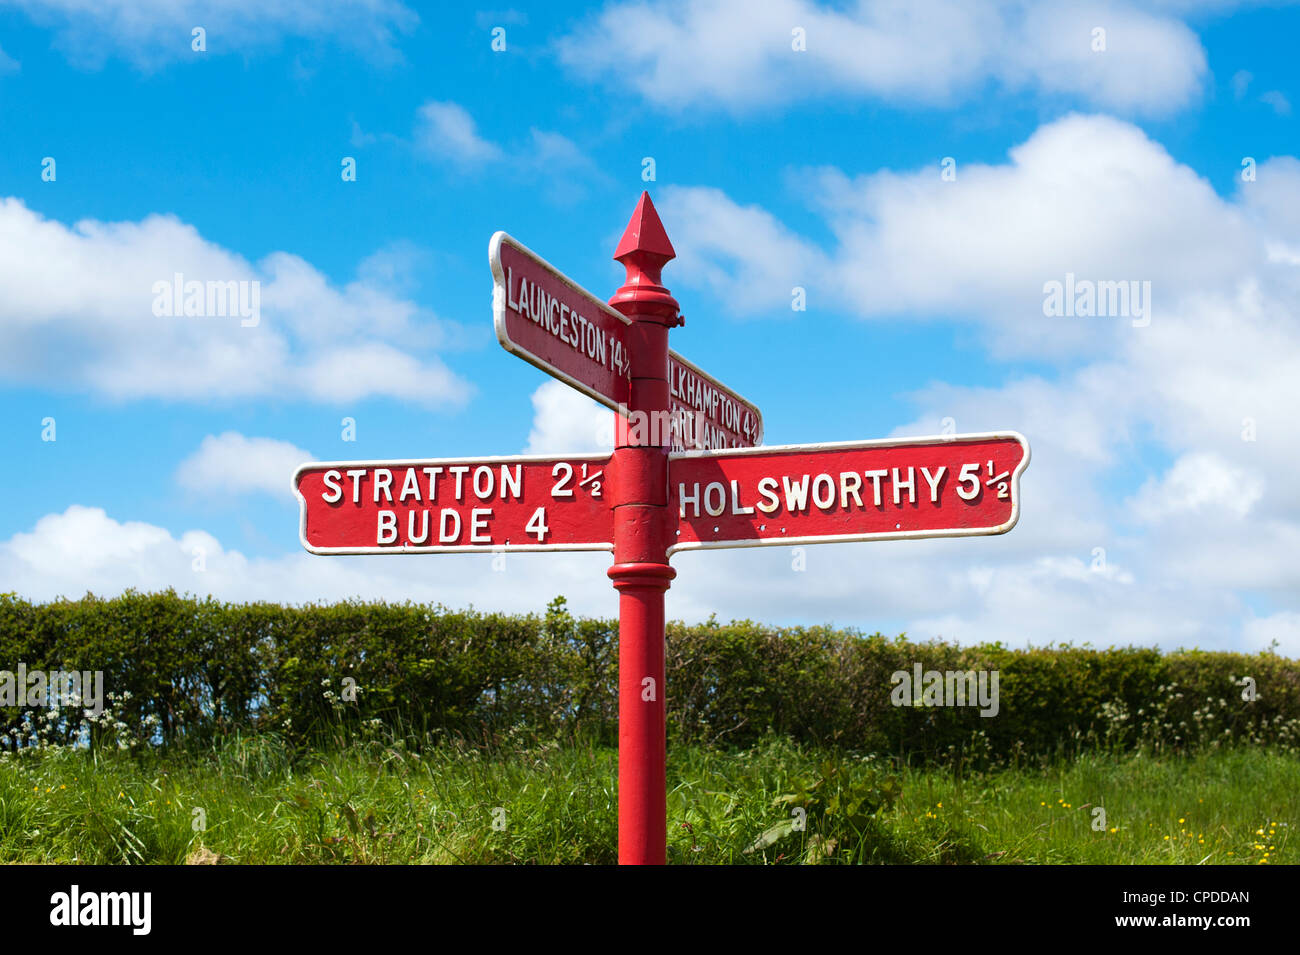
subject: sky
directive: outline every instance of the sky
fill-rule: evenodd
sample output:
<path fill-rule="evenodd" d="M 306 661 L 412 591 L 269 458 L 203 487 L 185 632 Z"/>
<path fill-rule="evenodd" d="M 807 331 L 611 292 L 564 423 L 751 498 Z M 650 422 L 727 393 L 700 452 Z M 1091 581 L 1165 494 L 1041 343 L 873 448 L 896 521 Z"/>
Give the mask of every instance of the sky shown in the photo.
<path fill-rule="evenodd" d="M 689 0 L 477 7 L 378 0 L 42 0 L 0 0 L 0 546 L 0 589 L 38 600 L 166 589 L 235 601 L 414 600 L 487 610 L 540 611 L 558 594 L 585 616 L 615 616 L 607 553 L 325 557 L 302 550 L 290 477 L 300 462 L 601 451 L 610 413 L 499 347 L 492 330 L 488 239 L 504 229 L 603 299 L 623 281 L 612 253 L 642 190 L 649 191 L 678 254 L 663 273 L 687 320 L 671 347 L 761 407 L 768 445 L 1015 430 L 1033 446 L 1017 526 L 1006 536 L 717 550 L 674 555 L 669 617 L 844 626 L 962 643 L 1138 645 L 1300 653 L 1300 178 L 1295 4 L 1202 0 L 1144 2 Z M 257 315 L 166 315 L 155 288 L 181 277 L 257 288 Z M 1137 283 L 1146 314 L 1062 315 L 1047 307 L 1047 288 L 1068 281 Z"/>

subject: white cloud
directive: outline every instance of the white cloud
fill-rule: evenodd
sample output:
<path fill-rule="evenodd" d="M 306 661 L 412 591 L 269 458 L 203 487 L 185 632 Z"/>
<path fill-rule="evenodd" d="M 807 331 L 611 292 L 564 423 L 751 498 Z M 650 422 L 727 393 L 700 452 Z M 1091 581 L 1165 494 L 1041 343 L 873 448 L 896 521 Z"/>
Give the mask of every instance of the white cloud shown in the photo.
<path fill-rule="evenodd" d="M 961 432 L 1015 428 L 1029 435 L 1035 457 L 1024 477 L 1022 520 L 1006 537 L 809 547 L 805 572 L 795 571 L 787 548 L 681 554 L 668 602 L 670 616 L 699 620 L 712 614 L 787 622 L 818 620 L 905 629 L 914 637 L 1042 643 L 1053 640 L 1253 648 L 1270 633 L 1290 634 L 1300 585 L 1300 495 L 1292 409 L 1300 406 L 1300 324 L 1295 313 L 1296 267 L 1269 255 L 1269 248 L 1300 246 L 1300 163 L 1287 159 L 1261 163 L 1258 180 L 1226 200 L 1138 131 L 1114 120 L 1072 116 L 1043 128 L 1000 165 L 961 168 L 957 183 L 939 182 L 936 169 L 854 179 L 829 171 L 814 178 L 835 242 L 827 248 L 800 235 L 763 209 L 743 206 L 714 190 L 677 190 L 670 195 L 689 212 L 678 246 L 693 282 L 725 289 L 776 273 L 772 291 L 788 309 L 788 261 L 811 273 L 810 301 L 834 302 L 868 318 L 908 310 L 914 299 L 1002 334 L 1023 333 L 1031 353 L 1060 355 L 1062 370 L 983 388 L 935 383 L 912 395 L 918 413 L 894 434 L 934 433 L 943 417 L 954 417 Z M 99 511 L 75 507 L 0 545 L 0 576 L 32 596 L 170 586 L 240 599 L 338 599 L 354 595 L 533 610 L 562 592 L 583 612 L 611 616 L 617 606 L 604 575 L 608 554 L 508 558 L 505 576 L 492 573 L 489 557 L 437 557 L 439 574 L 407 558 L 246 558 L 207 535 L 116 523 Z M 1150 326 L 1045 323 L 1040 288 L 1048 268 L 1099 276 L 1119 268 L 1170 284 Z M 528 452 L 559 453 L 601 448 L 595 428 L 611 414 L 557 381 L 536 391 Z M 311 274 L 285 264 L 275 270 L 296 300 L 313 301 Z M 381 311 L 390 331 L 407 325 L 410 315 L 395 305 Z M 1130 475 L 1150 473 L 1149 455 L 1172 461 L 1144 487 Z M 366 310 L 365 298 L 335 291 L 335 308 Z M 1255 594 L 1278 606 L 1267 619 L 1250 610 Z M 192 545 L 205 547 L 207 571 L 191 571 Z M 905 259 L 925 253 L 928 242 L 942 247 L 923 267 Z M 73 541 L 103 539 L 84 555 Z M 836 275 L 855 277 L 844 289 L 829 283 Z M 748 261 L 741 257 L 751 243 L 764 250 Z"/>
<path fill-rule="evenodd" d="M 1207 70 L 1205 52 L 1193 31 L 1175 15 L 1145 12 L 1139 4 L 1116 2 L 1025 3 L 1018 0 L 866 0 L 837 6 L 804 0 L 776 0 L 755 4 L 740 0 L 629 0 L 608 4 L 599 15 L 559 42 L 560 57 L 574 73 L 628 85 L 651 102 L 672 109 L 714 105 L 740 112 L 807 98 L 856 97 L 952 108 L 978 94 L 990 81 L 1009 91 L 1026 90 L 1041 97 L 1063 97 L 1094 106 L 1137 113 L 1164 113 L 1185 106 L 1198 95 Z M 1093 50 L 1096 28 L 1105 29 L 1105 51 Z M 806 50 L 797 50 L 796 28 L 804 31 Z"/>
<path fill-rule="evenodd" d="M 608 185 L 612 180 L 575 142 L 559 133 L 531 128 L 528 142 L 511 150 L 520 173 L 541 182 L 548 200 L 557 204 L 569 204 L 581 199 L 590 185 Z"/>
<path fill-rule="evenodd" d="M 422 105 L 417 112 L 415 139 L 417 148 L 429 156 L 448 160 L 457 164 L 470 164 L 496 161 L 503 156 L 501 148 L 479 136 L 474 118 L 457 103 L 429 101 Z"/>
<path fill-rule="evenodd" d="M 1249 86 L 1253 80 L 1253 74 L 1246 70 L 1238 70 L 1232 77 L 1231 82 L 1234 98 L 1239 101 L 1243 98 Z"/>
<path fill-rule="evenodd" d="M 1068 362 L 1094 358 L 1091 374 L 1120 398 L 1097 404 L 1118 411 L 1107 423 L 1127 436 L 1138 407 L 1180 451 L 1205 427 L 1240 447 L 1241 420 L 1251 416 L 1269 436 L 1287 428 L 1282 410 L 1300 401 L 1300 333 L 1289 304 L 1300 290 L 1300 272 L 1287 262 L 1300 261 L 1300 164 L 1289 158 L 1262 163 L 1257 182 L 1241 184 L 1238 195 L 1226 200 L 1137 129 L 1109 118 L 1072 116 L 1041 128 L 1002 165 L 960 165 L 956 182 L 941 181 L 937 167 L 905 173 L 883 172 L 853 180 L 832 169 L 806 177 L 836 240 L 828 249 L 794 232 L 769 212 L 741 205 L 711 189 L 669 189 L 660 206 L 665 217 L 691 226 L 673 233 L 679 254 L 674 281 L 711 287 L 724 308 L 762 310 L 789 317 L 789 287 L 806 286 L 812 313 L 844 310 L 870 319 L 939 317 L 978 324 L 996 356 L 1030 356 Z M 1127 317 L 1048 317 L 1043 314 L 1044 284 L 1071 275 L 1095 281 L 1151 282 L 1151 325 L 1137 329 Z"/>
<path fill-rule="evenodd" d="M 603 451 L 612 451 L 614 434 L 614 413 L 563 382 L 547 381 L 537 388 L 531 397 L 534 410 L 534 416 L 525 453 L 536 454 L 572 454 Z"/>
<path fill-rule="evenodd" d="M 709 189 L 670 189 L 660 206 L 665 218 L 691 225 L 673 233 L 681 257 L 674 282 L 711 287 L 724 305 L 789 315 L 788 285 L 803 284 L 816 308 L 879 319 L 924 314 L 976 324 L 998 353 L 1052 358 L 1058 371 L 982 388 L 936 383 L 913 394 L 917 417 L 895 429 L 895 436 L 937 432 L 944 417 L 955 418 L 959 432 L 1015 428 L 1030 437 L 1034 461 L 1024 476 L 1022 520 L 1011 534 L 987 541 L 927 542 L 924 550 L 888 545 L 809 550 L 809 574 L 798 576 L 771 558 L 763 576 L 746 557 L 726 556 L 738 580 L 771 607 L 842 618 L 864 606 L 906 621 L 913 635 L 972 640 L 1016 637 L 1240 647 L 1254 597 L 1261 594 L 1285 612 L 1299 611 L 1300 489 L 1293 409 L 1300 407 L 1300 217 L 1300 163 L 1289 157 L 1262 162 L 1256 178 L 1227 199 L 1137 129 L 1112 118 L 1072 116 L 1042 127 L 1000 165 L 959 164 L 956 182 L 944 182 L 934 168 L 851 178 L 831 169 L 804 176 L 803 183 L 825 217 L 834 241 L 815 243 L 771 214 Z M 1139 329 L 1123 318 L 1046 318 L 1042 310 L 1042 283 L 1067 272 L 1089 278 L 1150 280 L 1154 297 L 1151 325 Z M 721 587 L 715 595 L 720 606 L 743 606 L 742 588 Z M 1173 462 L 1143 486 L 1153 459 Z"/>
<path fill-rule="evenodd" d="M 669 618 L 698 622 L 712 615 L 787 623 L 821 622 L 888 629 L 895 624 L 917 639 L 939 636 L 962 643 L 997 639 L 1014 646 L 1061 641 L 1241 649 L 1242 633 L 1251 645 L 1289 625 L 1287 616 L 1262 624 L 1224 592 L 1150 586 L 1122 566 L 1096 573 L 1080 558 L 1016 557 L 1014 536 L 808 547 L 803 571 L 794 571 L 789 547 L 680 554 L 672 560 L 679 573 L 666 597 Z M 606 577 L 609 553 L 507 554 L 502 571 L 494 571 L 492 555 L 318 557 L 295 551 L 270 558 L 249 558 L 200 529 L 178 534 L 142 522 L 118 522 L 98 508 L 76 505 L 41 518 L 32 530 L 0 542 L 0 579 L 30 599 L 168 589 L 238 601 L 266 600 L 287 603 L 361 599 L 413 600 L 514 612 L 537 611 L 558 593 L 566 596 L 577 613 L 607 618 L 617 615 L 617 597 Z M 285 512 L 285 526 L 294 526 L 292 512 Z"/>
<path fill-rule="evenodd" d="M 237 432 L 229 431 L 218 436 L 208 435 L 202 441 L 199 448 L 179 465 L 175 478 L 184 488 L 209 494 L 235 495 L 250 492 L 262 492 L 276 495 L 291 496 L 290 477 L 298 466 L 313 459 L 312 454 L 288 442 L 260 437 L 247 437 Z"/>
<path fill-rule="evenodd" d="M 415 148 L 425 157 L 447 163 L 465 172 L 492 165 L 497 174 L 503 173 L 540 184 L 549 200 L 561 204 L 567 204 L 581 197 L 592 183 L 607 183 L 611 180 L 576 143 L 562 134 L 532 127 L 527 138 L 501 145 L 482 136 L 473 117 L 465 108 L 453 102 L 429 101 L 418 108 L 413 137 Z"/>
<path fill-rule="evenodd" d="M 395 46 L 398 35 L 412 31 L 420 18 L 399 0 L 215 0 L 93 0 L 6 0 L 3 4 L 23 10 L 36 24 L 56 30 L 56 43 L 79 67 L 98 68 L 113 54 L 149 70 L 173 61 L 229 53 L 244 55 L 256 50 L 273 47 L 286 36 L 329 40 L 358 50 L 376 60 L 391 61 L 401 58 Z M 206 54 L 193 52 L 191 31 L 198 26 L 206 30 Z"/>
<path fill-rule="evenodd" d="M 0 380 L 60 389 L 88 390 L 117 399 L 157 397 L 193 400 L 271 395 L 336 403 L 373 395 L 443 405 L 463 403 L 472 389 L 429 350 L 440 343 L 437 317 L 389 290 L 370 267 L 368 277 L 338 287 L 303 259 L 285 252 L 272 253 L 256 265 L 202 237 L 195 228 L 171 216 L 152 215 L 139 222 L 81 221 L 70 227 L 42 217 L 15 198 L 0 201 Z M 177 272 L 185 281 L 260 283 L 260 321 L 247 327 L 239 317 L 156 316 L 155 283 L 174 283 Z"/>
<path fill-rule="evenodd" d="M 1270 90 L 1260 95 L 1260 101 L 1271 107 L 1278 116 L 1288 116 L 1291 112 L 1291 105 L 1289 100 L 1281 91 L 1275 90 Z"/>
<path fill-rule="evenodd" d="M 713 189 L 670 192 L 689 226 L 674 234 L 691 281 L 720 289 L 766 280 L 788 309 L 789 261 L 810 274 L 810 301 L 830 301 L 870 318 L 908 310 L 914 299 L 1007 336 L 1021 332 L 1030 353 L 1059 355 L 1060 373 L 1015 379 L 999 387 L 928 386 L 912 396 L 918 413 L 894 434 L 935 433 L 943 417 L 954 417 L 961 432 L 1015 428 L 1030 436 L 1035 458 L 1024 477 L 1022 520 L 1006 537 L 809 547 L 805 572 L 794 570 L 788 548 L 719 551 L 674 557 L 679 573 L 667 598 L 670 616 L 699 620 L 712 614 L 787 622 L 818 620 L 905 629 L 914 637 L 1023 642 L 1076 641 L 1242 648 L 1288 628 L 1300 587 L 1300 495 L 1291 409 L 1300 407 L 1300 326 L 1294 309 L 1296 273 L 1268 249 L 1300 245 L 1300 163 L 1285 158 L 1260 164 L 1258 180 L 1226 200 L 1138 131 L 1112 119 L 1071 117 L 1043 128 L 1001 165 L 960 169 L 958 182 L 942 184 L 935 169 L 851 179 L 830 171 L 814 177 L 835 241 L 828 249 L 800 235 L 763 209 L 742 206 Z M 612 615 L 616 606 L 603 578 L 609 555 L 544 555 L 508 560 L 507 576 L 492 575 L 487 558 L 440 558 L 436 581 L 416 560 L 288 556 L 261 561 L 212 550 L 203 584 L 227 596 L 307 600 L 376 595 L 533 610 L 561 591 L 585 613 Z M 1049 268 L 1099 276 L 1117 269 L 1169 285 L 1150 326 L 1043 323 L 1040 287 Z M 556 454 L 602 447 L 593 431 L 610 413 L 556 381 L 536 391 L 528 451 Z M 166 534 L 145 557 L 136 585 L 197 586 L 178 539 Z M 1130 475 L 1148 472 L 1151 452 L 1173 462 L 1143 488 Z M 122 568 L 104 565 L 77 578 L 115 586 Z M 1266 625 L 1249 607 L 1258 593 L 1279 607 Z M 0 557 L 0 572 L 49 590 L 24 564 L 11 572 Z M 918 265 L 905 259 L 925 253 L 927 243 L 940 243 L 942 254 Z M 854 276 L 854 285 L 835 287 L 832 276 Z M 43 538 L 64 533 L 50 524 Z"/>
<path fill-rule="evenodd" d="M 1131 503 L 1140 520 L 1152 523 L 1173 518 L 1194 518 L 1207 514 L 1211 517 L 1228 515 L 1239 519 L 1247 516 L 1263 495 L 1264 485 L 1261 479 L 1242 468 L 1234 466 L 1213 453 L 1190 453 L 1182 455 L 1162 478 L 1147 480 Z"/>
<path fill-rule="evenodd" d="M 816 243 L 761 208 L 744 205 L 715 190 L 673 189 L 660 204 L 666 219 L 689 224 L 674 234 L 687 284 L 712 286 L 723 300 L 757 283 L 748 307 L 762 309 L 769 294 L 788 316 L 790 283 L 808 285 L 810 301 L 873 319 L 922 309 L 977 324 L 1008 349 L 1059 359 L 1058 370 L 983 388 L 935 383 L 912 395 L 917 411 L 895 434 L 933 433 L 951 415 L 962 432 L 1016 428 L 1029 436 L 1035 456 L 1024 477 L 1022 521 L 1005 537 L 809 547 L 806 572 L 795 572 L 786 547 L 678 555 L 669 615 L 699 620 L 710 613 L 783 622 L 818 620 L 907 629 L 913 637 L 1041 643 L 1053 640 L 1254 648 L 1276 635 L 1293 648 L 1300 589 L 1300 501 L 1293 409 L 1300 407 L 1300 271 L 1280 250 L 1300 249 L 1300 163 L 1288 158 L 1260 163 L 1258 179 L 1226 199 L 1137 129 L 1112 119 L 1074 116 L 1042 127 L 1000 165 L 960 165 L 957 182 L 943 183 L 936 168 L 852 178 L 831 169 L 806 179 L 826 218 L 832 243 Z M 30 596 L 169 586 L 236 599 L 338 599 L 355 595 L 534 610 L 561 592 L 583 613 L 614 614 L 607 554 L 511 556 L 504 577 L 483 557 L 318 558 L 299 553 L 250 560 L 201 530 L 179 535 L 144 524 L 119 523 L 92 508 L 71 508 L 0 544 L 0 580 Z M 328 363 L 330 340 L 368 314 L 386 341 L 417 322 L 409 304 L 372 290 L 390 270 L 377 263 L 355 287 L 336 288 L 289 256 L 260 266 L 290 304 L 267 305 L 261 330 L 284 324 L 284 341 L 311 358 L 270 357 L 323 386 L 348 370 Z M 5 340 L 22 343 L 23 323 L 46 323 L 44 316 L 102 306 L 67 284 L 88 280 L 113 310 L 112 242 L 81 251 L 88 234 L 41 222 L 18 231 L 17 253 L 37 249 L 3 278 L 16 303 L 0 302 Z M 1107 319 L 1046 320 L 1041 311 L 1041 283 L 1068 270 L 1081 276 L 1151 279 L 1159 304 L 1147 328 Z M 535 392 L 530 452 L 575 452 L 596 446 L 595 424 L 610 413 L 555 381 Z M 172 219 L 163 249 L 202 242 Z M 24 274 L 51 268 L 43 242 L 72 262 L 53 278 Z M 72 340 L 98 343 L 106 322 L 73 325 Z M 38 367 L 44 353 L 34 348 L 0 368 Z M 1144 487 L 1131 477 L 1152 472 L 1148 457 L 1172 461 Z M 1279 608 L 1262 618 L 1249 608 L 1256 593 Z M 254 358 L 235 351 L 225 361 L 237 373 Z M 191 570 L 194 546 L 205 548 L 206 571 Z M 396 357 L 376 352 L 370 365 L 377 374 Z M 136 247 L 142 240 L 127 228 L 116 244 Z M 286 541 L 297 522 L 286 510 Z"/>
<path fill-rule="evenodd" d="M 1276 651 L 1281 655 L 1295 659 L 1300 657 L 1300 613 L 1285 611 L 1261 618 L 1254 618 L 1247 621 L 1244 628 L 1244 651 L 1269 650 L 1276 640 Z"/>
<path fill-rule="evenodd" d="M 719 189 L 704 187 L 688 188 L 669 186 L 662 191 L 659 206 L 674 228 L 674 248 L 678 256 L 673 265 L 673 275 L 685 283 L 708 286 L 738 312 L 782 309 L 789 313 L 793 287 L 820 284 L 826 280 L 830 266 L 821 250 L 793 233 L 766 210 L 756 206 L 740 206 Z"/>
<path fill-rule="evenodd" d="M 564 594 L 581 614 L 606 616 L 616 613 L 617 596 L 603 570 L 609 565 L 609 553 L 574 553 L 506 555 L 503 571 L 493 571 L 493 555 L 453 555 L 320 557 L 297 551 L 270 558 L 252 558 L 224 546 L 214 535 L 195 529 L 176 535 L 166 529 L 141 522 L 118 522 L 100 508 L 74 505 L 62 512 L 43 516 L 30 532 L 21 532 L 0 543 L 0 580 L 29 599 L 48 600 L 63 596 L 75 598 L 89 592 L 108 596 L 132 587 L 145 592 L 166 589 L 236 601 L 265 600 L 284 603 L 343 600 L 349 598 L 427 601 L 459 608 L 471 605 L 508 612 L 540 612 L 556 594 Z M 286 512 L 286 526 L 296 531 L 294 513 Z"/>
<path fill-rule="evenodd" d="M 833 168 L 804 174 L 804 187 L 815 197 L 837 241 L 829 251 L 796 234 L 767 211 L 739 204 L 711 188 L 669 188 L 660 207 L 675 223 L 679 261 L 673 269 L 686 280 L 709 285 L 731 309 L 789 313 L 790 286 L 807 286 L 810 303 L 873 317 L 925 314 L 983 321 L 1000 351 L 1044 355 L 1107 351 L 1131 326 L 1121 319 L 1046 318 L 1043 310 L 1045 282 L 1064 282 L 1068 274 L 1091 281 L 1151 282 L 1153 322 L 1167 321 L 1183 301 L 1208 289 L 1227 290 L 1263 263 L 1263 235 L 1248 222 L 1242 205 L 1223 202 L 1210 185 L 1131 125 L 1107 117 L 1075 115 L 1047 124 L 1011 151 L 1008 164 L 958 164 L 956 182 L 941 179 L 939 166 L 903 173 L 885 171 L 851 179 Z"/>

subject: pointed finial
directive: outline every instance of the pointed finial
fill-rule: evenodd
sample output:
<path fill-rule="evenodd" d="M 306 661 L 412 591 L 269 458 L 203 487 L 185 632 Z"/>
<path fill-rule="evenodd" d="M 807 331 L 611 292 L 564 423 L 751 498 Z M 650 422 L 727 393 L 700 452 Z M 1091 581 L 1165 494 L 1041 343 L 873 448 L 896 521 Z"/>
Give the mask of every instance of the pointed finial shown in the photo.
<path fill-rule="evenodd" d="M 626 282 L 610 300 L 609 304 L 625 314 L 658 315 L 670 326 L 682 324 L 677 302 L 661 284 L 661 270 L 666 263 L 675 257 L 675 252 L 648 193 L 643 192 L 613 256 L 626 267 Z"/>
<path fill-rule="evenodd" d="M 640 252 L 660 258 L 660 267 L 676 255 L 648 192 L 643 192 L 615 252 L 614 258 L 619 261 L 635 252 Z"/>

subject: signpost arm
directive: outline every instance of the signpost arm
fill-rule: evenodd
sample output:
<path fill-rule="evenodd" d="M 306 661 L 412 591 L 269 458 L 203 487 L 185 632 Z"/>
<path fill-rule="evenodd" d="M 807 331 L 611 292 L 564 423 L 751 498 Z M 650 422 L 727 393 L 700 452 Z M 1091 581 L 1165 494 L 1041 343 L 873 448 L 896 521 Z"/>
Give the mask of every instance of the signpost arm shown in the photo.
<path fill-rule="evenodd" d="M 630 320 L 630 421 L 621 414 L 617 416 L 615 448 L 609 469 L 614 525 L 614 564 L 608 572 L 619 595 L 619 864 L 665 864 L 666 853 L 665 593 L 676 572 L 668 565 L 667 550 L 675 523 L 668 511 L 669 329 L 680 323 L 678 303 L 660 283 L 660 270 L 675 254 L 647 193 L 643 193 L 613 257 L 627 268 L 626 281 L 608 303 Z"/>

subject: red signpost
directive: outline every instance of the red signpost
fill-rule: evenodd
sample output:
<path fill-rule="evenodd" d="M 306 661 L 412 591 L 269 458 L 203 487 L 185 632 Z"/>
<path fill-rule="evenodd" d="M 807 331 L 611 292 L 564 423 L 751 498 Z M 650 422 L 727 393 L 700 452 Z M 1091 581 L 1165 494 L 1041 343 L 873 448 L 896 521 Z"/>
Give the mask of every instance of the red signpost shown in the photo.
<path fill-rule="evenodd" d="M 670 466 L 670 500 L 680 519 L 671 551 L 701 548 L 999 534 L 1011 529 L 1018 519 L 1018 479 L 1030 459 L 1027 441 L 1019 434 L 1007 433 L 812 445 L 775 446 L 719 453 L 697 452 L 673 455 Z"/>
<path fill-rule="evenodd" d="M 629 411 L 631 318 L 586 291 L 546 261 L 502 231 L 489 241 L 489 258 L 494 281 L 493 306 L 495 331 L 502 347 L 621 414 Z M 762 443 L 762 416 L 757 407 L 670 349 L 669 362 L 671 445 L 673 449 L 750 447 Z"/>
<path fill-rule="evenodd" d="M 629 399 L 631 362 L 627 320 L 504 232 L 496 232 L 489 243 L 489 259 L 494 278 L 493 311 L 497 338 L 505 349 L 613 409 L 626 408 Z"/>
<path fill-rule="evenodd" d="M 482 550 L 610 550 L 613 546 L 613 520 L 604 496 L 609 455 L 573 455 L 565 457 L 527 456 L 453 460 L 314 463 L 301 466 L 294 476 L 294 490 L 302 504 L 300 536 L 303 547 L 315 554 L 440 553 Z"/>
<path fill-rule="evenodd" d="M 752 404 L 682 357 L 669 351 L 670 402 L 674 431 L 673 450 L 739 448 L 761 445 L 763 426 L 761 412 Z"/>
<path fill-rule="evenodd" d="M 678 550 L 883 539 L 1004 534 L 1019 517 L 1019 479 L 1029 461 L 1029 444 L 1015 432 L 831 444 L 761 447 L 762 421 L 759 409 L 668 349 L 668 331 L 682 322 L 676 301 L 661 283 L 660 271 L 676 255 L 647 194 L 643 194 L 614 255 L 627 269 L 626 281 L 606 305 L 503 232 L 495 233 L 489 245 L 495 330 L 503 347 L 620 413 L 613 455 L 531 456 L 452 460 L 304 464 L 293 477 L 301 506 L 301 541 L 316 554 L 429 553 L 498 550 L 614 550 L 609 575 L 619 593 L 619 861 L 624 864 L 661 864 L 666 861 L 665 696 L 665 594 L 675 574 L 668 557 Z"/>

